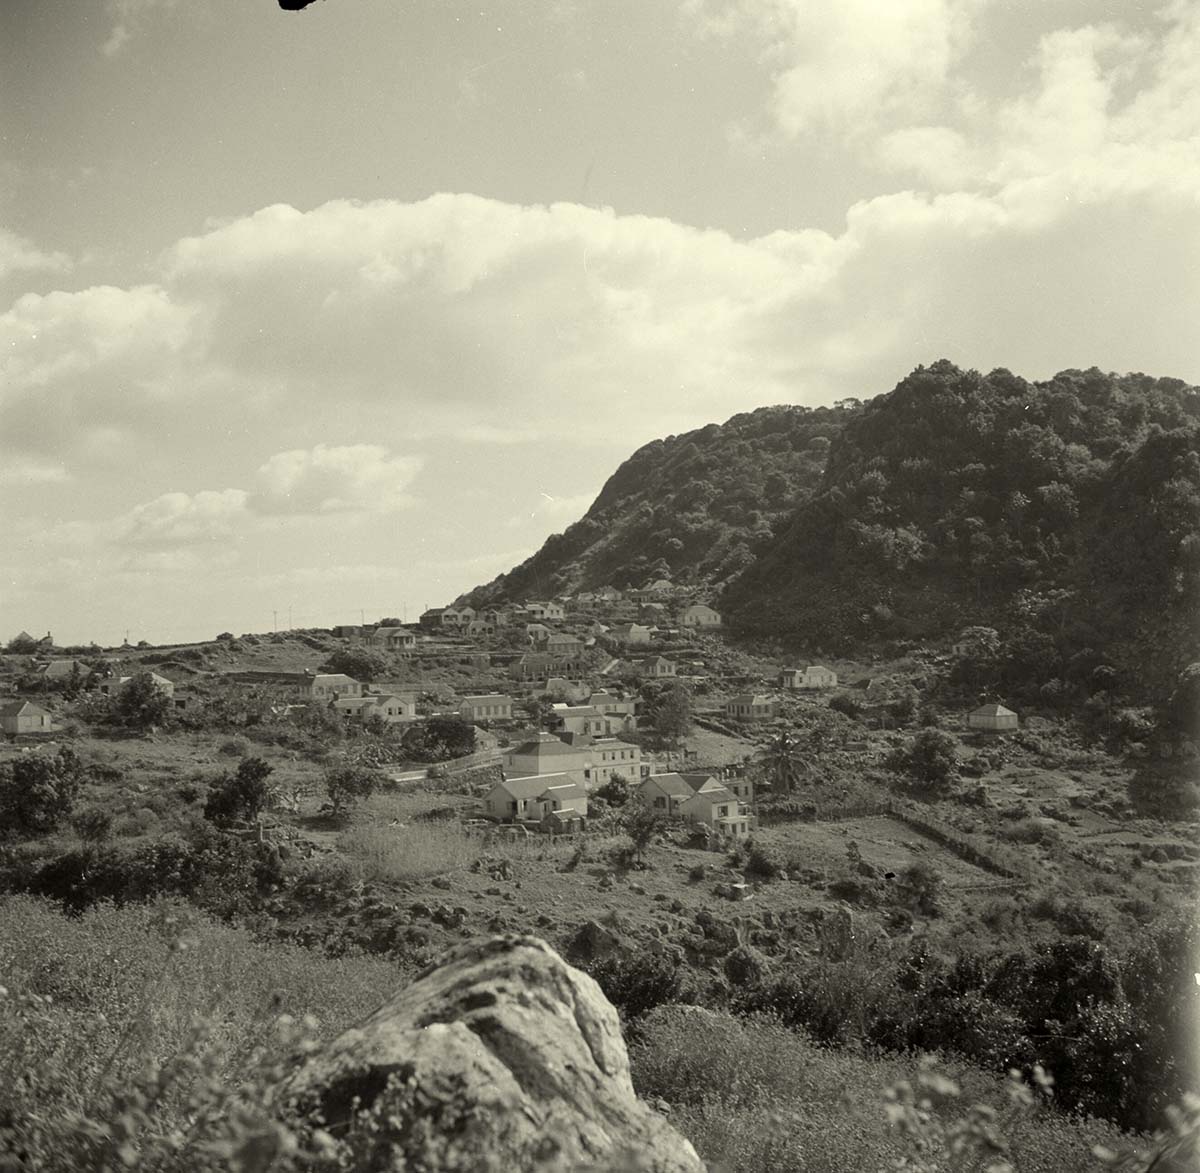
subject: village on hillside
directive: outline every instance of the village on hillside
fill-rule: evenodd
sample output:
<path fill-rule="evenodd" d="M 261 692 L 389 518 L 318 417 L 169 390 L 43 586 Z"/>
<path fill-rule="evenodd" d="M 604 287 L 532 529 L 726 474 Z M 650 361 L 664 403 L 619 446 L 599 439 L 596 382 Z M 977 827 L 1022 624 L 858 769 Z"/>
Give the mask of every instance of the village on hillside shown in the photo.
<path fill-rule="evenodd" d="M 445 774 L 482 771 L 491 783 L 465 818 L 540 832 L 577 833 L 586 829 L 591 798 L 615 782 L 659 812 L 697 824 L 718 843 L 748 837 L 757 826 L 751 765 L 757 748 L 755 737 L 808 698 L 831 693 L 839 684 L 838 672 L 824 665 L 777 666 L 748 659 L 721 639 L 721 613 L 690 591 L 661 580 L 624 592 L 611 587 L 540 601 L 483 607 L 453 605 L 425 610 L 414 629 L 394 619 L 301 632 L 218 637 L 213 646 L 237 649 L 251 666 L 197 665 L 199 645 L 152 649 L 128 644 L 108 652 L 95 648 L 58 649 L 49 633 L 37 639 L 22 631 L 10 641 L 6 675 L 1 676 L 3 733 L 9 741 L 27 745 L 56 740 L 68 712 L 115 701 L 136 685 L 162 698 L 164 714 L 196 728 L 217 698 L 227 711 L 230 693 L 261 702 L 273 719 L 286 721 L 322 709 L 351 732 L 400 733 L 448 719 L 469 727 L 453 755 L 426 768 Z M 250 645 L 266 650 L 295 638 L 328 652 L 326 668 L 261 666 Z M 893 695 L 867 676 L 855 682 L 870 725 L 885 725 Z M 966 727 L 995 733 L 1017 728 L 1017 715 L 994 702 L 967 713 Z"/>

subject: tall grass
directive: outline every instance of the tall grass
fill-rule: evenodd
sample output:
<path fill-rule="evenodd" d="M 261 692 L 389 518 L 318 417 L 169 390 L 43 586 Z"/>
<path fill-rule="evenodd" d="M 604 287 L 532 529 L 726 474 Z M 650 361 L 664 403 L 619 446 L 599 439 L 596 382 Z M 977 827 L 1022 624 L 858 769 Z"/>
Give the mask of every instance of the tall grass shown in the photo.
<path fill-rule="evenodd" d="M 172 1171 L 268 1167 L 231 1159 L 235 1151 L 270 1153 L 308 1143 L 278 1123 L 275 1097 L 285 1066 L 319 1038 L 335 1035 L 380 1005 L 400 984 L 394 966 L 374 959 L 329 960 L 295 947 L 256 944 L 245 931 L 212 923 L 181 902 L 96 908 L 70 920 L 46 902 L 16 896 L 0 898 L 0 1161 L 21 1154 L 14 1168 L 47 1170 L 136 1168 Z"/>
<path fill-rule="evenodd" d="M 413 880 L 467 867 L 480 855 L 480 841 L 465 834 L 457 825 L 434 823 L 396 828 L 385 824 L 363 822 L 353 826 L 340 836 L 338 846 L 350 864 L 358 878 L 366 882 L 391 882 Z"/>
<path fill-rule="evenodd" d="M 884 1090 L 913 1078 L 916 1060 L 869 1058 L 821 1048 L 805 1036 L 767 1018 L 744 1020 L 692 1008 L 662 1007 L 641 1018 L 631 1052 L 634 1083 L 640 1096 L 664 1098 L 671 1106 L 671 1122 L 693 1141 L 703 1158 L 726 1173 L 843 1173 L 847 1170 L 915 1169 L 911 1139 L 887 1122 Z M 1023 1173 L 1062 1173 L 1103 1168 L 1091 1151 L 1097 1143 L 1117 1150 L 1127 1138 L 1109 1123 L 1074 1119 L 1009 1103 L 1003 1083 L 961 1063 L 947 1063 L 940 1068 L 962 1092 L 942 1099 L 934 1112 L 948 1129 L 967 1112 L 967 1104 L 987 1100 L 996 1106 L 996 1121 L 1009 1142 L 1014 1166 Z M 980 1169 L 991 1166 L 933 1151 L 922 1155 L 938 1169 Z"/>

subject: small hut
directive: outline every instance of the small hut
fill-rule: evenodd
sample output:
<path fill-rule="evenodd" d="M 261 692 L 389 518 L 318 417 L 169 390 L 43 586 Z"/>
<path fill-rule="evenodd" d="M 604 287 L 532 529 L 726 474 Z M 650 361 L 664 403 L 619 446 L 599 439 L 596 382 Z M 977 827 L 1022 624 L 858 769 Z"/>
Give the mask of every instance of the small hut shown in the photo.
<path fill-rule="evenodd" d="M 1017 730 L 1019 722 L 1017 714 L 1000 703 L 989 703 L 979 706 L 968 714 L 968 727 L 972 730 L 997 733 Z"/>

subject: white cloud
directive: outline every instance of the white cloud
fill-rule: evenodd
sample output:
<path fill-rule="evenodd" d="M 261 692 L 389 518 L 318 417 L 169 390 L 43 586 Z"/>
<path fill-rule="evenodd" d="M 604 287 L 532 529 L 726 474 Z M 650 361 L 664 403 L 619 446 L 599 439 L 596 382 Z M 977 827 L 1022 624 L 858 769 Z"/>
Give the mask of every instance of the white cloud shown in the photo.
<path fill-rule="evenodd" d="M 980 0 L 850 0 L 821 4 L 805 0 L 740 0 L 733 4 L 703 0 L 684 0 L 683 15 L 699 33 L 722 37 L 748 35 L 757 41 L 771 73 L 772 89 L 769 112 L 776 127 L 790 137 L 826 129 L 857 136 L 883 120 L 922 111 L 942 93 L 954 64 L 969 43 Z"/>
<path fill-rule="evenodd" d="M 414 457 L 393 457 L 380 445 L 360 445 L 337 447 L 319 445 L 311 450 L 295 450 L 276 454 L 258 472 L 255 492 L 249 499 L 250 509 L 263 514 L 321 514 L 351 512 L 388 512 L 411 503 L 405 492 L 421 468 L 421 461 Z"/>
<path fill-rule="evenodd" d="M 0 226 L 0 280 L 19 272 L 31 271 L 66 272 L 71 268 L 70 258 L 62 252 L 45 252 L 27 239 Z"/>
<path fill-rule="evenodd" d="M 117 522 L 116 541 L 120 544 L 149 547 L 185 546 L 226 541 L 234 536 L 247 514 L 247 494 L 242 490 L 228 489 L 221 491 L 203 491 L 193 494 L 172 492 L 135 507 Z"/>

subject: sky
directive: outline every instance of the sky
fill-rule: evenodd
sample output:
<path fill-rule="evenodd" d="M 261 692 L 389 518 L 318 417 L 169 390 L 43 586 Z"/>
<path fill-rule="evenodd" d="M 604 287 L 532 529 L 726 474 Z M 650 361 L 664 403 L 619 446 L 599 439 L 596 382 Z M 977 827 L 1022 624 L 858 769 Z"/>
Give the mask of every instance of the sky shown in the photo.
<path fill-rule="evenodd" d="M 318 0 L 299 13 L 260 0 L 4 0 L 0 15 L 0 640 L 25 629 L 66 643 L 195 640 L 216 634 L 416 616 L 511 568 L 583 514 L 610 473 L 641 444 L 773 403 L 820 404 L 887 392 L 915 366 L 942 358 L 983 372 L 1002 366 L 1033 380 L 1088 366 L 1200 380 L 1200 0 L 509 0 Z"/>

